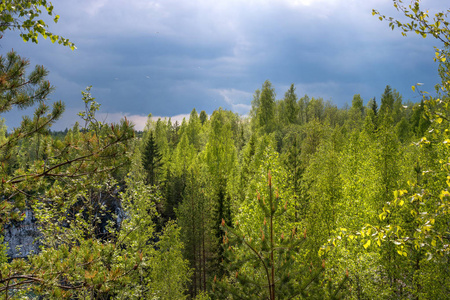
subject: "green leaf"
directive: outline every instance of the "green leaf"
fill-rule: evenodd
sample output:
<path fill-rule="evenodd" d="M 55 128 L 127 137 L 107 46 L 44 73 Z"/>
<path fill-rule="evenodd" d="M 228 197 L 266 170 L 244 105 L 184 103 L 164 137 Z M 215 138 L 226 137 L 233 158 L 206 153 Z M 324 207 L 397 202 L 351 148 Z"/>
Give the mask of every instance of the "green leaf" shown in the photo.
<path fill-rule="evenodd" d="M 362 246 L 366 249 L 370 246 L 371 242 L 371 240 L 369 240 Z"/>

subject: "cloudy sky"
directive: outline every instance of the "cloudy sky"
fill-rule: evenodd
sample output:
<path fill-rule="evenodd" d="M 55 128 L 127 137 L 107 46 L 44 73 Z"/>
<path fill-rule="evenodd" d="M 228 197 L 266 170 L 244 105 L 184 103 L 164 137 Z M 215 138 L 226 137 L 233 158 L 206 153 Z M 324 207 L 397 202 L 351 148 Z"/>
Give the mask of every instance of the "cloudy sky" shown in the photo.
<path fill-rule="evenodd" d="M 21 55 L 30 59 L 32 65 L 44 65 L 50 72 L 48 79 L 56 88 L 51 100 L 63 100 L 66 104 L 66 113 L 53 129 L 63 129 L 77 121 L 76 113 L 82 109 L 81 91 L 92 84 L 92 94 L 101 105 L 101 118 L 111 122 L 125 115 L 136 123 L 136 129 L 142 129 L 148 114 L 174 117 L 190 113 L 193 108 L 210 113 L 220 107 L 245 115 L 249 111 L 253 94 L 268 78 L 276 89 L 277 99 L 281 99 L 291 83 L 295 83 L 297 96 L 323 97 L 341 107 L 350 103 L 354 94 L 361 94 L 365 102 L 374 97 L 378 100 L 388 84 L 399 91 L 406 100 L 416 101 L 420 98 L 411 91 L 411 85 L 420 82 L 430 91 L 438 81 L 437 66 L 433 61 L 433 40 L 411 35 L 405 39 L 398 30 L 392 31 L 386 22 L 380 22 L 372 13 L 372 7 L 389 16 L 402 17 L 392 6 L 392 0 L 144 0 L 54 0 L 55 12 L 61 16 L 59 23 L 51 26 L 51 31 L 70 39 L 78 48 L 74 51 L 41 38 L 39 44 L 23 43 L 17 32 L 7 32 L 0 41 L 0 53 L 4 54 L 13 48 Z M 422 4 L 433 12 L 446 9 L 446 0 L 424 0 Z M 5 114 L 7 126 L 18 126 L 23 111 Z"/>

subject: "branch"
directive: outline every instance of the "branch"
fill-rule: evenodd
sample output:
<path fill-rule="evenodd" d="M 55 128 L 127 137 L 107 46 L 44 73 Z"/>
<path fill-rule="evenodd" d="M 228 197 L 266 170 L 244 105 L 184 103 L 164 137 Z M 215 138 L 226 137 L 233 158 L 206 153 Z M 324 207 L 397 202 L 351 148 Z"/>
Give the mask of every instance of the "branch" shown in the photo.
<path fill-rule="evenodd" d="M 241 239 L 243 240 L 244 244 L 252 250 L 256 255 L 262 263 L 263 266 L 266 272 L 267 278 L 270 279 L 268 267 L 266 265 L 263 259 L 256 249 L 249 244 L 245 239 L 246 238 Z M 229 229 L 227 225 L 227 229 L 239 239 L 240 239 L 240 236 L 239 236 L 230 229 Z"/>
<path fill-rule="evenodd" d="M 38 174 L 30 174 L 20 175 L 13 178 L 7 181 L 7 183 L 12 183 L 10 184 L 19 183 L 25 181 L 27 177 L 28 178 L 31 177 L 38 178 L 46 176 L 74 177 L 81 176 L 83 175 L 79 174 L 81 175 L 76 175 L 74 174 L 70 175 L 58 174 L 50 173 L 51 171 L 66 165 L 71 164 L 78 161 L 81 161 L 93 156 L 98 155 L 110 147 L 114 145 L 119 142 L 122 138 L 119 138 L 105 146 L 98 151 L 82 156 L 66 161 L 60 163 L 49 168 L 43 172 Z"/>
<path fill-rule="evenodd" d="M 2 280 L 0 280 L 0 284 L 1 283 L 9 282 L 6 287 L 2 287 L 0 288 L 0 292 L 6 291 L 8 289 L 15 286 L 20 286 L 25 284 L 34 283 L 45 283 L 45 280 L 33 276 L 27 275 L 14 275 Z M 55 284 L 56 287 L 67 290 L 70 290 L 83 288 L 84 284 L 81 284 L 77 286 L 70 286 L 59 284 Z M 8 285 L 10 281 L 15 280 L 23 280 L 21 279 L 25 279 L 25 281 L 21 281 L 16 283 L 12 285 Z"/>

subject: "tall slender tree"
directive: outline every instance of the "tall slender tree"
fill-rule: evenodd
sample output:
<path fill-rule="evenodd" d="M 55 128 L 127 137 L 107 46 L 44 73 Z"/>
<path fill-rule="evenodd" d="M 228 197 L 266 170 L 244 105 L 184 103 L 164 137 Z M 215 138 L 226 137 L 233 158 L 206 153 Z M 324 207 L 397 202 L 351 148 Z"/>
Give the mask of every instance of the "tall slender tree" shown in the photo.
<path fill-rule="evenodd" d="M 288 90 L 285 94 L 285 96 L 283 100 L 284 102 L 284 116 L 287 120 L 288 124 L 293 124 L 297 123 L 298 113 L 297 96 L 295 93 L 295 89 L 294 84 L 291 84 L 290 88 Z"/>
<path fill-rule="evenodd" d="M 147 180 L 146 178 L 148 184 L 153 185 L 157 183 L 157 178 L 158 170 L 160 169 L 161 165 L 162 154 L 159 151 L 153 132 L 150 132 L 148 139 L 145 143 L 144 151 L 142 154 L 142 162 L 144 169 L 147 174 Z"/>

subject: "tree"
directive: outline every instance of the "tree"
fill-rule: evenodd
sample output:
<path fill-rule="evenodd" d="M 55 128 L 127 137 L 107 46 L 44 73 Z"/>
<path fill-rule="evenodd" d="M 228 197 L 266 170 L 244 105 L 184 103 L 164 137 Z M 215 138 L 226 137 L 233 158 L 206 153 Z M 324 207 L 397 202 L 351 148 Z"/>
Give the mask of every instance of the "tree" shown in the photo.
<path fill-rule="evenodd" d="M 416 104 L 413 106 L 413 110 L 410 122 L 411 122 L 411 130 L 416 134 L 416 138 L 424 136 L 424 135 L 430 124 L 430 120 L 428 118 L 427 114 L 425 114 L 425 106 L 423 98 L 420 103 Z"/>
<path fill-rule="evenodd" d="M 226 250 L 224 262 L 230 274 L 230 278 L 214 279 L 214 287 L 219 295 L 228 297 L 230 295 L 239 299 L 267 298 L 271 300 L 313 296 L 321 295 L 322 298 L 336 299 L 345 283 L 346 276 L 334 291 L 331 287 L 331 282 L 326 282 L 330 288 L 329 293 L 322 293 L 316 284 L 325 267 L 325 262 L 322 262 L 322 267 L 311 264 L 301 263 L 302 253 L 301 249 L 304 242 L 307 238 L 306 230 L 302 232 L 294 225 L 289 229 L 285 214 L 288 214 L 288 201 L 279 196 L 278 189 L 272 186 L 272 177 L 270 169 L 267 176 L 267 190 L 263 189 L 256 196 L 257 200 L 252 210 L 244 207 L 242 209 L 255 215 L 250 220 L 243 215 L 238 217 L 234 226 L 227 225 L 223 218 L 221 226 L 225 233 L 223 237 L 223 246 Z"/>
<path fill-rule="evenodd" d="M 323 99 L 321 98 L 312 98 L 309 102 L 307 107 L 306 108 L 306 112 L 307 122 L 314 121 L 312 120 L 322 121 L 324 117 L 324 106 Z"/>
<path fill-rule="evenodd" d="M 34 136 L 45 133 L 50 125 L 56 121 L 61 115 L 64 109 L 62 102 L 56 102 L 51 111 L 48 105 L 45 105 L 48 94 L 51 92 L 52 88 L 46 79 L 47 71 L 42 67 L 38 66 L 31 74 L 26 77 L 26 69 L 29 63 L 13 52 L 7 54 L 6 60 L 2 55 L 0 58 L 0 78 L 5 79 L 0 82 L 0 112 L 4 113 L 16 107 L 23 109 L 32 106 L 36 103 L 40 103 L 35 112 L 34 118 L 24 117 L 20 127 L 15 129 L 9 136 L 5 138 L 0 146 L 2 150 L 0 160 L 3 164 L 2 172 L 4 197 L 1 201 L 5 208 L 1 211 L 4 216 L 8 215 L 14 205 L 10 200 L 16 195 L 21 193 L 21 187 L 16 184 L 23 182 L 27 177 L 34 176 L 23 174 L 14 176 L 15 169 L 9 163 L 15 148 L 21 141 L 34 135 Z M 33 175 L 37 177 L 44 177 L 54 170 L 41 170 Z M 17 198 L 14 202 L 20 206 L 20 202 Z M 7 219 L 2 218 L 3 225 Z"/>
<path fill-rule="evenodd" d="M 113 285 L 110 291 L 104 298 L 127 299 L 157 298 L 162 299 L 184 299 L 191 272 L 188 266 L 188 261 L 184 259 L 182 254 L 183 248 L 180 236 L 180 229 L 174 221 L 167 222 L 160 233 L 155 232 L 155 225 L 154 220 L 157 213 L 156 208 L 161 196 L 157 188 L 145 184 L 145 173 L 142 168 L 139 156 L 139 152 L 135 152 L 132 157 L 132 168 L 126 179 L 126 189 L 121 194 L 124 219 L 120 223 L 118 229 L 111 228 L 113 233 L 117 235 L 117 238 L 103 243 L 104 247 L 113 244 L 113 252 L 104 252 L 105 260 L 110 262 L 109 268 L 120 278 L 121 283 Z"/>
<path fill-rule="evenodd" d="M 303 178 L 304 190 L 308 197 L 308 203 L 306 220 L 310 237 L 308 241 L 310 249 L 315 249 L 310 253 L 314 257 L 322 244 L 326 242 L 327 238 L 332 235 L 336 225 L 339 205 L 341 200 L 342 188 L 342 184 L 340 174 L 341 159 L 339 154 L 342 146 L 342 138 L 339 127 L 332 129 L 327 127 L 329 135 L 324 137 L 324 139 L 317 148 L 317 151 L 311 155 L 309 164 L 304 171 Z"/>
<path fill-rule="evenodd" d="M 181 229 L 182 234 L 181 236 L 185 246 L 185 255 L 190 261 L 192 271 L 192 282 L 190 292 L 192 298 L 196 297 L 199 293 L 207 291 L 207 284 L 210 280 L 213 269 L 216 265 L 217 257 L 216 249 L 215 224 L 216 222 L 212 219 L 214 204 L 212 200 L 208 195 L 206 191 L 206 185 L 205 174 L 202 174 L 202 166 L 197 159 L 192 163 L 187 172 L 186 187 L 183 196 L 183 200 L 180 204 L 177 210 L 177 216 Z"/>
<path fill-rule="evenodd" d="M 301 141 L 299 132 L 296 130 L 294 130 L 285 136 L 285 140 L 287 140 L 287 149 L 284 153 L 284 159 L 285 167 L 288 173 L 288 181 L 293 191 L 293 198 L 296 207 L 295 212 L 295 221 L 299 221 L 299 217 L 304 217 L 307 205 L 305 199 L 302 199 L 302 194 L 301 182 L 305 166 L 303 161 L 301 159 Z"/>
<path fill-rule="evenodd" d="M 289 124 L 293 124 L 297 122 L 298 113 L 297 100 L 297 96 L 295 93 L 295 89 L 294 84 L 291 84 L 289 90 L 285 93 L 284 102 L 285 111 L 284 116 L 287 120 Z"/>
<path fill-rule="evenodd" d="M 110 212 L 99 189 L 112 192 L 115 188 L 106 186 L 115 180 L 111 178 L 119 168 L 127 164 L 126 152 L 128 141 L 132 138 L 134 133 L 131 126 L 124 120 L 121 124 L 109 125 L 93 121 L 93 115 L 83 117 L 90 122 L 82 133 L 76 125 L 64 141 L 56 140 L 52 142 L 45 159 L 38 157 L 25 169 L 20 166 L 9 174 L 4 168 L 1 175 L 4 180 L 2 187 L 4 196 L 2 213 L 4 222 L 8 222 L 8 209 L 17 208 L 11 212 L 17 214 L 16 209 L 31 209 L 36 218 L 41 235 L 42 252 L 31 256 L 26 260 L 15 259 L 10 262 L 3 261 L 0 266 L 2 277 L 0 284 L 0 290 L 7 293 L 13 281 L 16 292 L 31 290 L 37 294 L 57 297 L 65 294 L 104 293 L 118 282 L 112 274 L 105 275 L 105 266 L 96 259 L 112 249 L 109 243 L 104 250 L 100 245 L 99 240 L 111 238 L 104 230 L 100 216 Z M 97 107 L 93 99 L 88 97 L 87 102 L 89 107 Z M 97 287 L 93 282 L 99 282 L 102 277 L 105 284 Z M 2 156 L 3 165 L 7 164 L 7 156 Z M 18 134 L 16 138 L 20 141 L 22 136 Z M 15 142 L 10 140 L 11 134 L 6 142 Z"/>
<path fill-rule="evenodd" d="M 30 293 L 52 298 L 75 297 L 100 297 L 123 285 L 137 269 L 142 258 L 139 252 L 134 252 L 132 259 L 112 262 L 110 258 L 121 259 L 125 257 L 114 251 L 126 249 L 120 240 L 115 240 L 118 231 L 108 231 L 103 217 L 112 215 L 109 205 L 105 203 L 104 191 L 113 195 L 116 189 L 114 177 L 119 175 L 122 167 L 129 166 L 128 154 L 134 134 L 133 126 L 125 119 L 118 124 L 103 124 L 94 118 L 99 105 L 90 94 L 89 88 L 82 92 L 86 110 L 79 114 L 86 126 L 80 130 L 78 123 L 69 131 L 64 140 L 48 138 L 49 128 L 62 113 L 64 108 L 62 102 L 55 102 L 51 110 L 47 104 L 51 86 L 45 78 L 47 71 L 39 66 L 27 76 L 28 61 L 11 52 L 0 58 L 0 114 L 15 108 L 26 108 L 38 103 L 33 118 L 24 117 L 20 126 L 1 139 L 0 150 L 0 172 L 2 191 L 0 221 L 3 234 L 4 223 L 20 219 L 25 208 L 32 211 L 36 218 L 41 235 L 42 252 L 28 256 L 28 260 L 16 259 L 9 260 L 2 253 L 0 264 L 0 291 L 8 298 L 13 290 L 15 298 Z M 50 14 L 53 7 L 45 1 L 4 1 L 0 4 L 1 18 L 0 32 L 9 29 L 22 29 L 22 36 L 37 42 L 37 33 L 55 39 L 59 38 L 44 30 L 45 22 L 37 20 L 41 12 L 39 6 L 47 7 Z M 36 154 L 26 165 L 14 159 L 14 155 L 23 150 L 22 146 L 31 141 Z M 73 46 L 66 40 L 60 40 L 63 45 Z"/>
<path fill-rule="evenodd" d="M 309 104 L 310 99 L 309 98 L 307 95 L 305 95 L 298 100 L 298 108 L 299 106 L 298 116 L 299 124 L 303 125 L 304 124 L 307 122 L 307 108 Z"/>
<path fill-rule="evenodd" d="M 365 116 L 369 116 L 372 124 L 374 125 L 374 132 L 377 128 L 378 120 L 378 106 L 375 98 L 372 99 L 368 101 L 367 106 L 366 112 L 367 110 L 367 115 Z"/>
<path fill-rule="evenodd" d="M 378 192 L 380 188 L 380 179 L 379 164 L 377 159 L 379 144 L 372 131 L 354 130 L 347 135 L 342 149 L 339 153 L 339 164 L 341 197 L 336 208 L 336 228 L 344 228 L 351 232 L 355 232 L 372 220 L 376 219 Z M 332 255 L 327 256 L 330 269 L 335 269 L 338 274 L 348 268 L 350 290 L 347 294 L 348 298 L 364 299 L 387 298 L 388 286 L 384 280 L 385 275 L 380 267 L 380 254 L 376 251 L 362 251 L 361 244 L 353 240 L 349 240 L 336 249 Z"/>
<path fill-rule="evenodd" d="M 446 19 L 450 11 L 436 13 L 431 21 L 428 11 L 422 9 L 418 0 L 407 6 L 403 5 L 402 1 L 395 0 L 393 5 L 411 21 L 404 23 L 385 16 L 374 10 L 372 14 L 379 15 L 380 20 L 388 20 L 391 28 L 399 27 L 405 36 L 408 32 L 414 32 L 424 37 L 431 35 L 444 44 L 444 49 L 435 48 L 435 60 L 440 63 L 439 71 L 442 81 L 437 87 L 438 97 L 431 97 L 426 93 L 422 93 L 423 103 L 426 115 L 430 122 L 431 129 L 416 145 L 420 147 L 434 148 L 437 155 L 436 159 L 443 162 L 448 159 L 448 139 L 445 133 L 448 126 L 449 118 L 448 104 L 449 100 L 450 84 L 446 79 L 450 76 L 449 65 L 447 61 L 448 55 L 448 46 L 450 46 L 450 31 L 448 27 L 450 23 Z M 449 216 L 448 185 L 446 179 L 449 174 L 448 165 L 439 165 L 430 165 L 430 170 L 422 174 L 424 178 L 416 184 L 410 183 L 409 190 L 401 190 L 395 193 L 395 200 L 387 206 L 402 207 L 407 203 L 413 204 L 416 227 L 417 231 L 411 236 L 405 232 L 393 235 L 392 229 L 385 231 L 389 233 L 386 237 L 395 237 L 401 255 L 408 255 L 402 247 L 410 243 L 426 250 L 430 256 L 436 251 L 446 256 L 449 251 L 446 243 L 450 234 L 445 226 L 438 226 L 448 221 Z M 389 214 L 387 207 L 380 218 L 386 218 Z M 405 202 L 404 197 L 412 197 L 411 201 Z M 429 175 L 434 179 L 425 180 Z M 418 85 L 411 88 L 415 91 Z"/>
<path fill-rule="evenodd" d="M 228 188 L 233 177 L 234 171 L 236 167 L 237 159 L 237 153 L 233 138 L 233 121 L 236 115 L 230 111 L 220 109 L 213 112 L 210 119 L 210 124 L 208 140 L 204 149 L 199 157 L 205 162 L 205 167 L 207 171 L 207 188 L 206 190 L 207 196 L 212 203 L 212 218 L 215 223 L 213 228 L 216 236 L 216 245 L 220 245 L 223 233 L 220 230 L 220 221 L 223 218 L 230 220 L 231 210 L 231 198 Z M 220 268 L 219 263 L 222 256 L 222 249 L 218 248 L 217 254 L 218 258 L 215 268 Z"/>
<path fill-rule="evenodd" d="M 48 71 L 42 66 L 38 66 L 26 77 L 29 60 L 22 58 L 12 50 L 5 56 L 0 56 L 0 113 L 5 113 L 14 108 L 25 109 L 39 103 L 38 107 L 35 111 L 34 118 L 24 117 L 20 127 L 15 129 L 8 137 L 2 140 L 0 159 L 3 165 L 1 171 L 4 195 L 1 201 L 3 208 L 0 213 L 2 217 L 0 223 L 3 226 L 10 216 L 13 206 L 23 207 L 24 196 L 21 192 L 21 187 L 17 187 L 17 183 L 23 182 L 27 175 L 21 175 L 18 179 L 13 176 L 14 170 L 12 156 L 17 145 L 26 138 L 47 132 L 48 128 L 61 116 L 64 110 L 64 105 L 60 102 L 53 103 L 52 111 L 46 104 L 49 95 L 53 88 L 46 78 Z M 51 9 L 45 1 L 3 1 L 0 5 L 0 32 L 18 29 L 28 30 L 31 35 L 37 35 L 36 30 L 46 24 L 33 19 L 40 16 L 39 5 Z M 43 177 L 52 170 L 33 175 L 38 178 Z M 12 198 L 22 194 L 13 203 Z M 20 18 L 24 17 L 25 21 Z"/>
<path fill-rule="evenodd" d="M 252 122 L 252 126 L 254 130 L 258 125 L 257 120 L 258 122 L 257 116 L 258 110 L 260 106 L 260 96 L 261 92 L 258 88 L 253 95 L 253 99 L 251 102 L 252 108 L 251 106 L 250 114 L 249 112 Z"/>
<path fill-rule="evenodd" d="M 394 102 L 394 98 L 393 93 L 391 87 L 387 85 L 381 98 L 381 105 L 379 111 L 381 118 L 389 114 L 392 114 L 393 110 Z"/>
<path fill-rule="evenodd" d="M 154 130 L 154 136 L 156 144 L 160 153 L 161 153 L 162 157 L 161 161 L 162 165 L 166 164 L 171 151 L 169 143 L 168 136 L 169 127 L 165 121 L 160 118 L 158 118 Z M 143 140 L 145 140 L 145 134 L 144 132 Z"/>
<path fill-rule="evenodd" d="M 271 133 L 274 129 L 275 103 L 275 91 L 270 82 L 267 80 L 263 83 L 261 91 L 257 90 L 254 96 L 254 101 L 252 101 L 252 109 L 256 117 L 258 129 L 260 127 L 263 133 Z"/>
<path fill-rule="evenodd" d="M 355 94 L 352 100 L 352 105 L 349 111 L 349 118 L 351 123 L 350 126 L 350 130 L 359 130 L 362 124 L 362 121 L 364 117 L 364 109 L 363 100 L 359 94 Z"/>
<path fill-rule="evenodd" d="M 162 153 L 160 153 L 154 137 L 153 132 L 150 132 L 148 139 L 145 144 L 145 147 L 142 158 L 142 162 L 144 169 L 147 173 L 147 180 L 148 184 L 153 185 L 157 183 L 157 174 L 158 170 L 161 166 Z"/>
<path fill-rule="evenodd" d="M 191 112 L 188 123 L 187 128 L 186 128 L 189 141 L 189 143 L 193 145 L 196 150 L 199 151 L 201 146 L 201 140 L 200 142 L 202 124 L 196 111 L 195 107 Z"/>
<path fill-rule="evenodd" d="M 150 271 L 147 276 L 148 284 L 151 288 L 148 294 L 143 296 L 148 298 L 152 297 L 162 299 L 187 299 L 186 291 L 190 278 L 191 271 L 189 268 L 187 260 L 183 258 L 182 252 L 185 246 L 181 241 L 181 230 L 174 221 L 167 223 L 163 230 L 163 234 L 159 236 L 159 240 L 155 245 L 159 250 L 151 260 L 149 270 Z M 127 291 L 131 287 L 126 287 Z"/>
<path fill-rule="evenodd" d="M 234 118 L 234 113 L 219 109 L 214 112 L 211 117 L 211 126 L 207 143 L 203 152 L 204 158 L 213 181 L 215 182 L 214 186 L 219 187 L 225 191 L 226 187 L 226 182 L 231 171 L 234 167 L 237 159 L 236 154 L 236 149 L 233 140 L 233 134 L 231 126 L 231 119 Z"/>
<path fill-rule="evenodd" d="M 204 110 L 203 109 L 200 113 L 200 114 L 199 118 L 202 125 L 204 125 L 207 120 L 208 120 L 208 116 Z"/>
<path fill-rule="evenodd" d="M 196 158 L 197 154 L 196 150 L 193 145 L 189 143 L 187 132 L 184 132 L 181 137 L 180 141 L 176 146 L 176 150 L 171 154 L 170 163 L 167 165 L 165 183 L 164 183 L 166 192 L 165 196 L 164 211 L 164 218 L 169 219 L 175 219 L 176 216 L 175 211 L 179 204 L 182 202 L 184 193 L 186 186 L 186 181 L 189 168 Z"/>
<path fill-rule="evenodd" d="M 450 74 L 448 60 L 448 50 L 450 33 L 447 19 L 450 11 L 438 12 L 431 18 L 427 10 L 423 10 L 419 0 L 412 1 L 411 5 L 404 5 L 402 0 L 394 0 L 394 6 L 405 15 L 408 21 L 404 22 L 380 14 L 374 10 L 372 14 L 379 15 L 380 20 L 388 20 L 390 28 L 400 27 L 403 35 L 414 32 L 424 37 L 432 35 L 444 44 L 444 49 L 435 48 L 435 61 L 440 62 L 439 70 L 442 82 L 436 88 L 436 97 L 421 91 L 425 117 L 430 121 L 430 126 L 410 151 L 415 163 L 410 160 L 403 163 L 403 171 L 390 162 L 388 167 L 383 163 L 395 158 L 399 153 L 392 132 L 392 115 L 384 115 L 384 120 L 380 122 L 379 137 L 382 144 L 380 159 L 382 189 L 380 191 L 380 206 L 378 220 L 365 225 L 355 234 L 340 234 L 339 239 L 345 236 L 358 239 L 366 249 L 370 249 L 371 245 L 378 245 L 378 252 L 382 255 L 390 286 L 391 293 L 388 297 L 424 299 L 442 298 L 450 292 L 448 272 L 450 250 L 448 246 L 450 234 L 448 225 L 450 218 L 450 198 L 449 187 L 450 170 L 448 164 L 450 149 L 448 135 L 450 112 L 449 108 Z M 400 180 L 393 182 L 402 172 L 406 174 L 404 183 Z M 413 91 L 419 90 L 420 84 L 412 86 Z M 332 239 L 329 243 L 336 243 L 338 239 Z"/>

